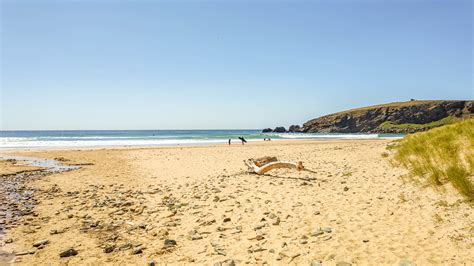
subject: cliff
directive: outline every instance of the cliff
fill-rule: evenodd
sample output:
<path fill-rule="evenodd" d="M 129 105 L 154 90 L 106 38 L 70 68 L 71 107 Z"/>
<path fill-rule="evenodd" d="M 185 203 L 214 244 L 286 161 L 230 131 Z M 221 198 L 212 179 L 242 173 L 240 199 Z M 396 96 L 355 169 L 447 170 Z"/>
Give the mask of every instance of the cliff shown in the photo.
<path fill-rule="evenodd" d="M 314 133 L 318 132 L 323 133 L 409 133 L 426 130 L 435 127 L 451 123 L 461 118 L 474 117 L 474 101 L 409 101 L 407 102 L 399 102 L 360 108 L 332 114 L 313 119 L 303 124 L 303 127 L 298 131 L 308 133 Z"/>

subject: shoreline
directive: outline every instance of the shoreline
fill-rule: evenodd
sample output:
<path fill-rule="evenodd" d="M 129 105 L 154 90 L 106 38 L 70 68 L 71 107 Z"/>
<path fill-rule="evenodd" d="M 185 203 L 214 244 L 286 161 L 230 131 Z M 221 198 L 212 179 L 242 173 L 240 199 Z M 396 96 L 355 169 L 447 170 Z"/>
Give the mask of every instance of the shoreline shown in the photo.
<path fill-rule="evenodd" d="M 390 142 L 400 138 L 384 138 L 362 139 L 323 139 L 325 140 L 317 139 L 273 139 L 270 141 L 256 140 L 247 142 L 247 144 L 243 145 L 239 142 L 235 141 L 230 146 L 225 143 L 210 143 L 179 145 L 181 144 L 175 145 L 140 145 L 118 146 L 75 146 L 53 147 L 8 148 L 4 148 L 0 147 L 0 156 L 2 153 L 9 154 L 48 151 L 75 151 L 98 150 L 122 150 L 145 149 L 159 149 L 163 148 L 167 149 L 180 148 L 203 147 L 217 147 L 254 146 L 287 145 L 296 144 L 294 145 L 314 144 L 335 143 L 358 142 Z"/>

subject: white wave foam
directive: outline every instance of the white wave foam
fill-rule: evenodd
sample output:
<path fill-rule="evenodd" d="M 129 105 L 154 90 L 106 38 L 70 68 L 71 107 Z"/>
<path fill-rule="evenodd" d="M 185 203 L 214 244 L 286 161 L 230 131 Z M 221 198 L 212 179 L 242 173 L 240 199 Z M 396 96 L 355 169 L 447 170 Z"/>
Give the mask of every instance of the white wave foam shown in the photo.
<path fill-rule="evenodd" d="M 379 138 L 379 134 L 317 134 L 297 133 L 276 133 L 272 134 L 268 134 L 270 135 L 277 136 L 283 139 L 375 139 Z"/>

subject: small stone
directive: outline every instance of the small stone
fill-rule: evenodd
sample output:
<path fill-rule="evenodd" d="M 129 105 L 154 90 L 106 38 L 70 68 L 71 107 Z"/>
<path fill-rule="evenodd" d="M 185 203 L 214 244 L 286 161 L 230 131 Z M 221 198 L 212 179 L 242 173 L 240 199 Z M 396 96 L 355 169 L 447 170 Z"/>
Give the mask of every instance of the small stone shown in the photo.
<path fill-rule="evenodd" d="M 143 253 L 143 247 L 139 246 L 139 247 L 134 248 L 131 253 L 133 255 L 139 254 Z"/>
<path fill-rule="evenodd" d="M 235 266 L 236 264 L 234 260 L 230 259 L 220 262 L 215 263 L 214 266 Z"/>
<path fill-rule="evenodd" d="M 301 239 L 303 240 L 300 240 L 300 244 L 304 244 L 303 245 L 308 243 L 309 242 L 305 239 Z"/>
<path fill-rule="evenodd" d="M 280 219 L 281 218 L 277 217 L 276 218 L 272 224 L 275 225 L 279 225 L 280 223 Z"/>
<path fill-rule="evenodd" d="M 49 243 L 49 240 L 46 239 L 38 241 L 33 244 L 33 247 L 38 247 L 43 246 Z"/>
<path fill-rule="evenodd" d="M 17 253 L 14 255 L 18 256 L 22 256 L 26 255 L 35 254 L 36 251 L 32 250 L 28 251 L 26 251 Z"/>
<path fill-rule="evenodd" d="M 13 243 L 13 239 L 11 238 L 9 238 L 5 240 L 5 244 L 8 244 Z"/>
<path fill-rule="evenodd" d="M 175 240 L 167 239 L 164 242 L 164 248 L 169 248 L 173 247 L 177 245 L 177 242 Z"/>
<path fill-rule="evenodd" d="M 132 244 L 130 243 L 124 243 L 126 244 L 121 244 L 123 245 L 119 246 L 119 250 L 127 250 L 132 248 Z"/>
<path fill-rule="evenodd" d="M 324 231 L 320 230 L 318 230 L 316 231 L 311 233 L 311 236 L 316 237 L 324 234 Z"/>
<path fill-rule="evenodd" d="M 329 227 L 323 227 L 319 229 L 327 233 L 331 233 L 332 231 L 333 230 Z"/>
<path fill-rule="evenodd" d="M 347 187 L 348 186 L 344 187 L 344 191 L 348 191 L 350 189 Z"/>
<path fill-rule="evenodd" d="M 110 253 L 114 251 L 116 247 L 115 245 L 108 245 L 103 249 L 104 253 Z"/>
<path fill-rule="evenodd" d="M 336 266 L 351 266 L 352 264 L 347 262 L 341 261 L 342 262 L 338 262 L 337 261 Z"/>
<path fill-rule="evenodd" d="M 262 222 L 262 223 L 257 224 L 254 228 L 254 230 L 258 230 L 264 227 L 265 227 L 266 224 Z"/>
<path fill-rule="evenodd" d="M 223 222 L 226 223 L 226 222 L 230 222 L 231 220 L 231 218 L 227 217 L 225 218 L 224 218 Z"/>
<path fill-rule="evenodd" d="M 322 240 L 327 241 L 329 240 L 333 237 L 330 235 L 328 235 L 322 238 L 324 239 Z"/>
<path fill-rule="evenodd" d="M 364 243 L 368 243 L 370 241 L 368 239 L 364 239 L 363 241 Z"/>
<path fill-rule="evenodd" d="M 79 253 L 73 248 L 69 248 L 65 250 L 61 252 L 60 252 L 59 256 L 62 258 L 64 257 L 68 257 L 77 255 Z"/>
<path fill-rule="evenodd" d="M 155 266 L 155 263 L 153 259 L 152 258 L 148 264 L 148 266 Z"/>
<path fill-rule="evenodd" d="M 200 235 L 196 233 L 197 234 L 195 234 L 191 236 L 191 240 L 200 240 L 204 238 Z"/>

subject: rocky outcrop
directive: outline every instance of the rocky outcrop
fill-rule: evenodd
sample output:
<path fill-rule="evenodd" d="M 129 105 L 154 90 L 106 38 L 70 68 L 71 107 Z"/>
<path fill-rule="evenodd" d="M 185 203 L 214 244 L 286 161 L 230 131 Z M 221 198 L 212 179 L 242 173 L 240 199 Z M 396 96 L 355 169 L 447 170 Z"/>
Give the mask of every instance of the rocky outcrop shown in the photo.
<path fill-rule="evenodd" d="M 308 133 L 314 133 L 318 132 L 323 133 L 406 133 L 426 130 L 428 126 L 423 125 L 438 121 L 448 117 L 474 117 L 474 101 L 411 101 L 409 102 L 393 103 L 356 109 L 351 110 L 328 115 L 311 120 L 303 124 L 301 131 Z M 388 122 L 391 125 L 417 124 L 420 126 L 414 127 L 387 127 Z"/>
<path fill-rule="evenodd" d="M 266 128 L 262 130 L 262 133 L 270 133 L 274 131 L 270 128 Z"/>
<path fill-rule="evenodd" d="M 289 128 L 288 132 L 294 133 L 299 132 L 301 131 L 301 127 L 298 125 L 291 125 Z"/>
<path fill-rule="evenodd" d="M 273 131 L 273 132 L 278 133 L 285 133 L 286 131 L 285 127 L 276 127 Z"/>

